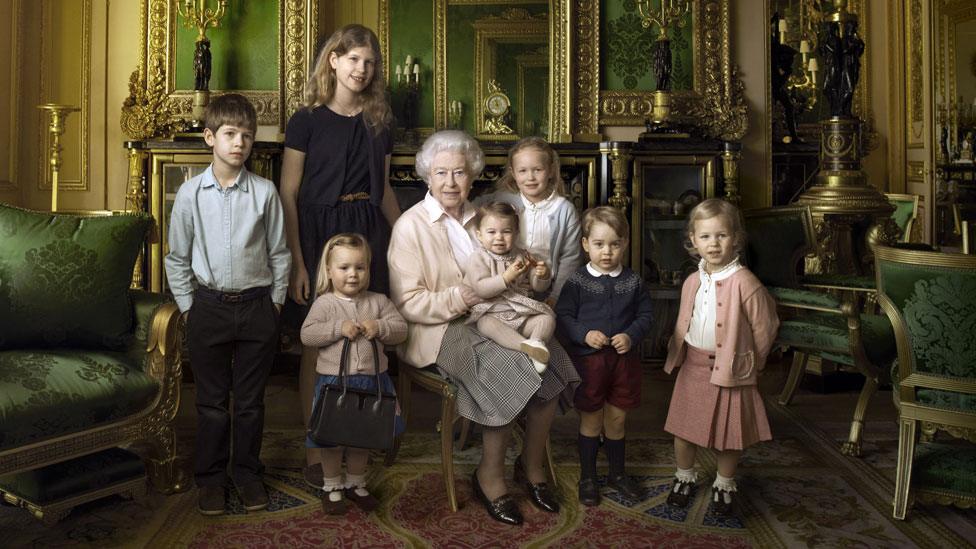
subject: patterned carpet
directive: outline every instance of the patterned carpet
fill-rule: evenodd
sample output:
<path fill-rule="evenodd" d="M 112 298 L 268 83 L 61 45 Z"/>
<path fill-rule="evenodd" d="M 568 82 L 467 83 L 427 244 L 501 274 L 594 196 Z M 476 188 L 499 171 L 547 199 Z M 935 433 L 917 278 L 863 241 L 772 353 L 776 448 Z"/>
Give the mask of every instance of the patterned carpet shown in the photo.
<path fill-rule="evenodd" d="M 21 510 L 0 509 L 0 527 L 7 547 L 296 547 L 311 546 L 366 547 L 688 547 L 967 547 L 976 537 L 976 513 L 941 507 L 913 508 L 908 522 L 891 520 L 891 497 L 896 439 L 894 424 L 868 424 L 867 458 L 859 461 L 839 454 L 836 439 L 844 438 L 843 425 L 814 428 L 789 410 L 770 402 L 768 408 L 776 439 L 746 452 L 740 473 L 741 507 L 737 518 L 724 519 L 707 512 L 708 481 L 699 482 L 698 496 L 689 510 L 672 510 L 664 502 L 673 469 L 671 440 L 662 434 L 628 437 L 628 459 L 632 471 L 649 491 L 644 501 L 629 501 L 607 488 L 603 505 L 589 509 L 575 503 L 578 474 L 574 440 L 555 439 L 553 447 L 565 509 L 557 516 L 538 511 L 518 492 L 527 523 L 519 529 L 491 521 L 473 498 L 467 479 L 480 451 L 476 446 L 456 455 L 458 496 L 462 508 L 457 514 L 448 512 L 440 473 L 435 435 L 409 432 L 396 465 L 386 470 L 374 469 L 370 482 L 385 504 L 372 517 L 355 510 L 345 517 L 326 517 L 319 508 L 317 491 L 306 487 L 300 477 L 301 439 L 298 432 L 280 430 L 267 433 L 264 453 L 273 503 L 267 512 L 246 514 L 234 495 L 230 514 L 208 519 L 195 512 L 195 492 L 166 497 L 155 494 L 132 502 L 113 497 L 78 508 L 55 528 L 46 528 Z M 714 476 L 714 456 L 704 452 L 699 458 L 698 469 Z"/>

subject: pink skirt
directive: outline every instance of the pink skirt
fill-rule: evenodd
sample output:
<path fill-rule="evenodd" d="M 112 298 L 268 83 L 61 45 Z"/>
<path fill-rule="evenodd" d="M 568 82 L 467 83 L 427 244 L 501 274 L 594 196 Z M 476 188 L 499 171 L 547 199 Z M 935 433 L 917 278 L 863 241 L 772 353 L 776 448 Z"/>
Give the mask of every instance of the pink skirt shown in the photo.
<path fill-rule="evenodd" d="M 713 353 L 688 345 L 686 357 L 678 373 L 665 426 L 665 431 L 699 446 L 722 450 L 741 450 L 760 441 L 771 440 L 770 428 L 763 401 L 756 385 L 733 387 L 720 387 L 710 382 L 714 358 Z"/>

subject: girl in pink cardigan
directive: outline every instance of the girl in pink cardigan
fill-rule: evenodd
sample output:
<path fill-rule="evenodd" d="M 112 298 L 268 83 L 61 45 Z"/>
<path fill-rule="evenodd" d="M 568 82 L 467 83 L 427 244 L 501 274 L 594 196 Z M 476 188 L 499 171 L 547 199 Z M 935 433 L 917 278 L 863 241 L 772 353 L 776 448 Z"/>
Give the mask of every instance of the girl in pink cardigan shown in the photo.
<path fill-rule="evenodd" d="M 667 374 L 680 365 L 664 430 L 675 436 L 675 455 L 677 466 L 674 483 L 667 501 L 672 506 L 686 507 L 690 501 L 695 481 L 694 460 L 698 446 L 717 450 L 717 475 L 712 487 L 712 508 L 717 514 L 730 515 L 737 488 L 734 477 L 742 450 L 759 441 L 771 440 L 770 427 L 756 382 L 776 336 L 779 323 L 773 298 L 752 273 L 739 263 L 738 256 L 746 240 L 740 213 L 734 205 L 719 199 L 708 199 L 694 208 L 689 216 L 688 231 L 692 255 L 700 257 L 699 270 L 686 279 L 682 288 L 678 317 L 665 366 Z"/>

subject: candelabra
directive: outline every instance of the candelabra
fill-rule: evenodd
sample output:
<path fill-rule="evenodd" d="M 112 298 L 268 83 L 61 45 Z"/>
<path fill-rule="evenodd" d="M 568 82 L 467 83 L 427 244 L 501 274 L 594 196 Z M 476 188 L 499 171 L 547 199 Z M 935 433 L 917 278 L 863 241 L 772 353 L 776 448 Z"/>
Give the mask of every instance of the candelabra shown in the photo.
<path fill-rule="evenodd" d="M 817 73 L 820 69 L 817 59 L 809 55 L 817 49 L 817 31 L 824 19 L 824 14 L 832 11 L 827 2 L 820 0 L 799 0 L 794 7 L 794 0 L 790 0 L 782 16 L 778 21 L 778 31 L 781 44 L 795 46 L 801 57 L 799 74 L 792 74 L 788 79 L 787 88 L 801 94 L 806 108 L 811 108 L 816 102 Z M 798 30 L 791 36 L 788 30 L 792 26 Z"/>
<path fill-rule="evenodd" d="M 671 82 L 672 58 L 668 28 L 683 27 L 686 21 L 685 15 L 691 11 L 691 0 L 661 0 L 657 10 L 652 9 L 651 0 L 637 0 L 637 6 L 640 13 L 642 26 L 646 28 L 656 25 L 659 29 L 659 34 L 656 40 L 653 53 L 653 66 L 656 82 L 656 88 L 653 94 L 651 118 L 648 122 L 648 132 L 645 132 L 644 137 L 651 137 L 655 134 L 666 133 L 675 133 L 666 126 L 671 112 Z"/>
<path fill-rule="evenodd" d="M 462 102 L 458 100 L 453 100 L 449 102 L 448 115 L 448 121 L 449 129 L 462 129 L 462 124 L 464 107 Z"/>
<path fill-rule="evenodd" d="M 50 135 L 49 158 L 47 162 L 50 167 L 51 193 L 51 211 L 56 212 L 58 208 L 58 192 L 60 168 L 62 163 L 61 158 L 61 153 L 63 149 L 61 145 L 61 137 L 65 130 L 65 122 L 68 115 L 81 109 L 70 105 L 56 104 L 47 103 L 37 107 L 49 113 L 50 119 L 48 130 Z"/>
<path fill-rule="evenodd" d="M 225 15 L 228 0 L 216 0 L 216 8 L 207 7 L 210 0 L 181 0 L 176 2 L 177 12 L 181 16 L 184 27 L 191 30 L 195 28 L 198 32 L 193 63 L 195 75 L 194 92 L 192 112 L 192 125 L 198 129 L 203 127 L 205 109 L 209 101 L 209 82 L 211 74 L 212 62 L 210 47 L 210 42 L 206 35 L 207 27 L 217 28 L 221 19 Z"/>
<path fill-rule="evenodd" d="M 407 55 L 403 66 L 397 65 L 395 69 L 396 91 L 400 99 L 400 106 L 401 122 L 405 131 L 406 142 L 413 143 L 418 142 L 418 136 L 416 131 L 419 113 L 421 88 L 420 83 L 421 71 L 419 59 L 415 61 L 412 55 Z"/>

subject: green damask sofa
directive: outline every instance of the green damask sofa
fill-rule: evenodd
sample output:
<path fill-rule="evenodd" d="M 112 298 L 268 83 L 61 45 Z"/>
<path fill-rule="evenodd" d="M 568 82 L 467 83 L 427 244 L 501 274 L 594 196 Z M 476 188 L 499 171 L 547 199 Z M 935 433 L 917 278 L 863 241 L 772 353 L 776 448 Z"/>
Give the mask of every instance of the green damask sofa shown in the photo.
<path fill-rule="evenodd" d="M 166 296 L 130 289 L 133 266 L 153 223 L 148 215 L 61 215 L 31 211 L 0 204 L 0 476 L 26 471 L 116 447 L 127 447 L 143 458 L 149 478 L 157 490 L 167 493 L 184 489 L 187 482 L 176 466 L 175 434 L 171 426 L 180 398 L 179 312 Z"/>

